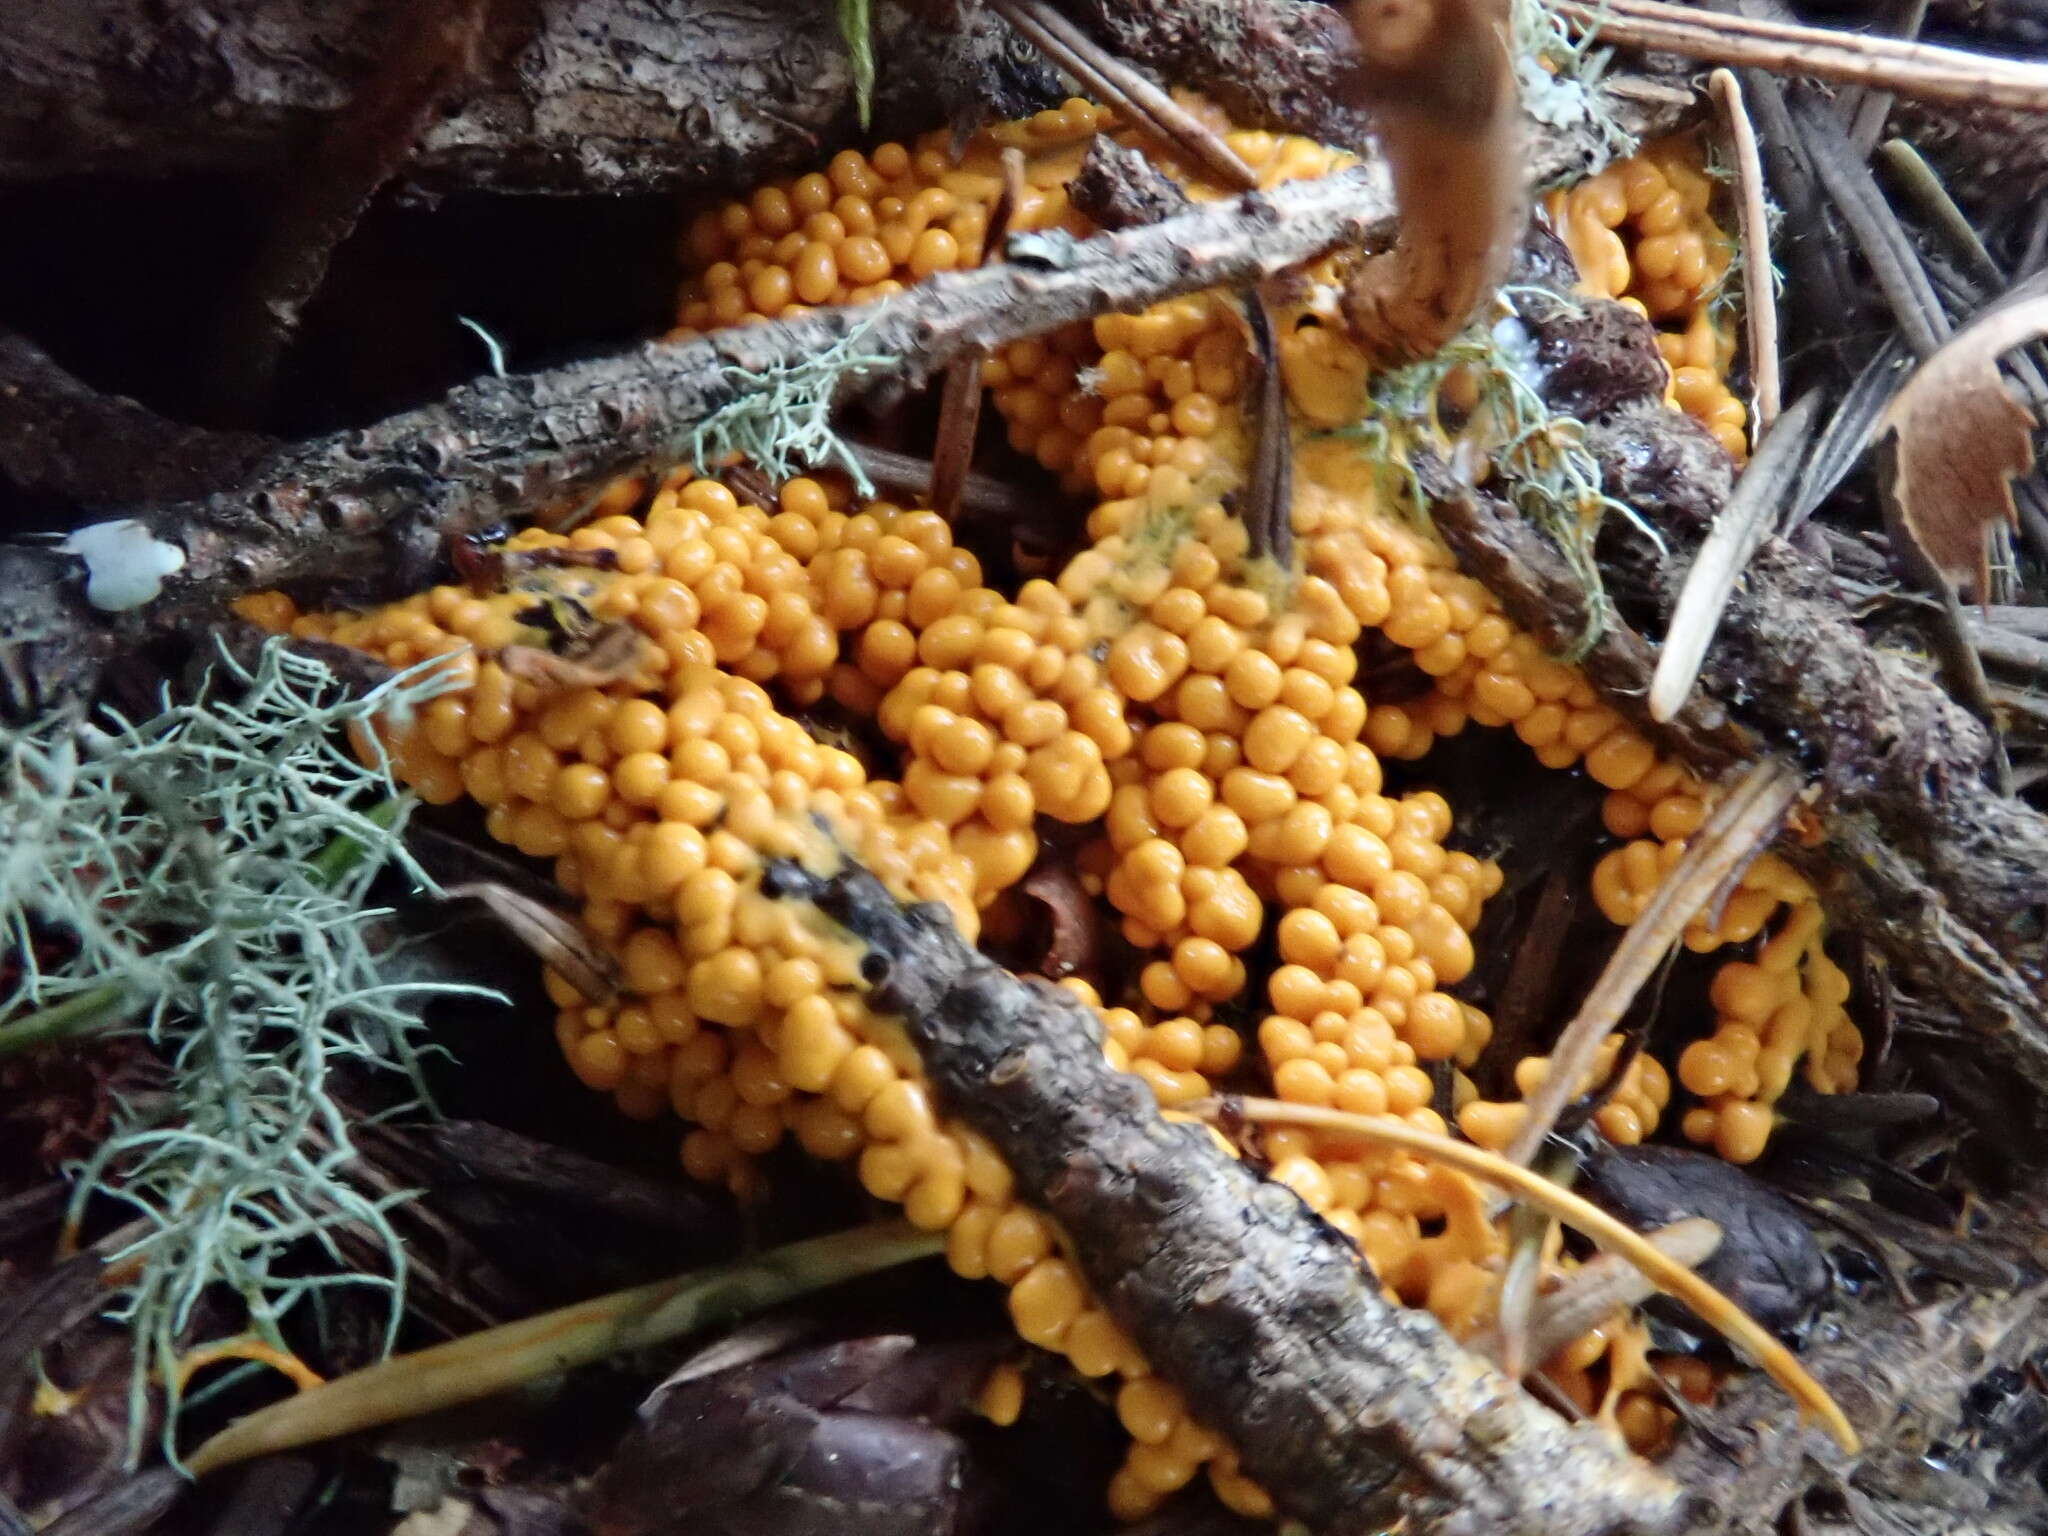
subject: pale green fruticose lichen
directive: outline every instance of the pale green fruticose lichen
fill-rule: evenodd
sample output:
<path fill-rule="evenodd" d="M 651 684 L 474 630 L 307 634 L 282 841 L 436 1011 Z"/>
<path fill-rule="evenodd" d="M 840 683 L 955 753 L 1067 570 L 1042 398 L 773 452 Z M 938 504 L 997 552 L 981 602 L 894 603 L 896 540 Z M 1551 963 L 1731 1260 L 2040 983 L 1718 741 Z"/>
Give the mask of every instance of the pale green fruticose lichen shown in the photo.
<path fill-rule="evenodd" d="M 399 1196 L 368 1193 L 354 1180 L 348 1123 L 329 1086 L 341 1065 L 380 1069 L 408 1080 L 407 1098 L 422 1102 L 418 1009 L 425 993 L 480 989 L 390 981 L 382 973 L 368 888 L 386 866 L 430 888 L 400 839 L 410 800 L 396 794 L 386 766 L 363 767 L 338 735 L 345 726 L 409 709 L 446 688 L 445 676 L 420 668 L 351 698 L 323 665 L 272 641 L 248 669 L 223 654 L 194 698 L 142 721 L 57 715 L 21 731 L 0 729 L 0 938 L 12 976 L 0 998 L 0 1049 L 23 1047 L 80 1026 L 127 1019 L 151 1041 L 166 1068 L 165 1093 L 118 1106 L 112 1134 L 75 1170 L 74 1222 L 95 1193 L 133 1206 L 144 1231 L 107 1261 L 124 1278 L 111 1313 L 133 1330 L 132 1424 L 146 1422 L 153 1384 L 165 1392 L 164 1447 L 171 1456 L 182 1392 L 178 1371 L 204 1296 L 239 1296 L 247 1332 L 281 1349 L 284 1316 L 339 1286 L 388 1291 L 387 1343 L 401 1320 L 405 1257 L 387 1213 Z M 363 1273 L 335 1241 L 343 1225 L 374 1233 L 384 1250 L 384 1272 Z"/>
<path fill-rule="evenodd" d="M 1604 492 L 1600 464 L 1585 445 L 1585 423 L 1551 410 L 1542 397 L 1543 378 L 1527 329 L 1512 309 L 1519 295 L 1543 303 L 1570 303 L 1550 291 L 1508 288 L 1499 297 L 1507 314 L 1474 324 L 1432 358 L 1373 377 L 1365 416 L 1340 433 L 1358 439 L 1396 502 L 1422 515 L 1428 505 L 1411 464 L 1419 449 L 1444 457 L 1461 477 L 1470 479 L 1485 465 L 1497 487 L 1517 509 L 1548 532 L 1586 588 L 1589 597 L 1584 630 L 1565 658 L 1576 662 L 1597 642 L 1604 628 L 1607 602 L 1593 547 L 1605 515 L 1616 512 L 1661 546 L 1657 534 L 1629 507 Z M 1448 376 L 1462 368 L 1475 386 L 1476 402 L 1455 431 L 1442 420 L 1442 392 Z"/>
<path fill-rule="evenodd" d="M 830 417 L 842 380 L 891 363 L 891 358 L 867 348 L 870 325 L 859 325 L 817 356 L 756 371 L 731 362 L 724 364 L 723 382 L 734 392 L 727 403 L 694 425 L 680 444 L 678 457 L 705 473 L 715 473 L 735 454 L 755 465 L 777 483 L 810 469 L 837 465 L 849 474 L 861 496 L 873 495 L 873 486 L 850 448 L 832 429 Z"/>

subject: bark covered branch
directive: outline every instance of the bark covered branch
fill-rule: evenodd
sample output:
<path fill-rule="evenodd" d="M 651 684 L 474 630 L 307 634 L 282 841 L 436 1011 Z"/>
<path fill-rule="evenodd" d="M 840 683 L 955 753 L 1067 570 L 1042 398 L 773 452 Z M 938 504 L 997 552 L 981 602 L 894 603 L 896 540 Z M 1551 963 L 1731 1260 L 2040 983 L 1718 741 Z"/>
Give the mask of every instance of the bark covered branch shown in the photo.
<path fill-rule="evenodd" d="M 445 535 L 570 498 L 621 472 L 677 459 L 692 427 L 745 393 L 765 373 L 801 369 L 854 336 L 860 353 L 884 360 L 839 381 L 841 399 L 888 378 L 920 383 L 957 357 L 1114 309 L 1137 309 L 1168 295 L 1261 280 L 1337 246 L 1384 243 L 1393 229 L 1391 200 L 1375 168 L 1369 167 L 1202 207 L 1162 224 L 1075 241 L 1041 237 L 1028 258 L 943 276 L 871 305 L 829 309 L 532 374 L 480 379 L 437 402 L 372 426 L 288 446 L 260 462 L 237 490 L 133 512 L 159 537 L 184 549 L 186 565 L 148 608 L 111 618 L 84 605 L 72 561 L 48 551 L 0 548 L 0 586 L 24 596 L 0 621 L 0 647 L 14 645 L 28 705 L 91 692 L 110 658 L 160 635 L 217 619 L 224 602 L 251 589 L 316 586 L 347 598 L 371 595 L 346 577 L 371 572 L 384 592 L 417 588 L 435 567 Z M 1559 170 L 1585 152 L 1581 136 L 1558 132 L 1536 140 L 1536 173 Z"/>
<path fill-rule="evenodd" d="M 427 128 L 405 174 L 419 190 L 483 187 L 509 191 L 619 191 L 683 185 L 740 185 L 813 158 L 854 128 L 852 75 L 831 5 L 745 0 L 705 6 L 686 0 L 510 0 L 493 6 L 475 83 L 452 112 Z M 133 176 L 198 171 L 271 171 L 292 165 L 376 72 L 398 18 L 393 0 L 224 0 L 202 7 L 165 7 L 152 0 L 25 0 L 0 8 L 0 182 L 99 172 Z M 879 5 L 881 114 L 927 128 L 940 108 L 985 102 L 987 111 L 1019 115 L 1043 104 L 1055 82 L 1007 30 L 981 19 L 959 29 L 936 28 Z M 933 89 L 958 91 L 961 99 L 935 102 Z"/>
<path fill-rule="evenodd" d="M 2037 983 L 2042 959 L 2038 915 L 2048 896 L 2048 819 L 2018 799 L 1993 795 L 1983 782 L 1992 744 L 1982 725 L 1951 699 L 1924 667 L 1874 647 L 1835 595 L 1826 570 L 1781 540 L 1761 549 L 1732 598 L 1698 687 L 1681 716 L 1666 728 L 1647 719 L 1647 693 L 1656 653 L 1640 634 L 1615 617 L 1583 664 L 1610 703 L 1690 765 L 1712 772 L 1767 747 L 1792 754 L 1822 786 L 1828 860 L 1822 875 L 1838 914 L 1872 938 L 1921 985 L 1938 993 L 2000 1062 L 2048 1092 L 2048 1037 Z M 1582 417 L 1609 490 L 1660 530 L 1669 555 L 1639 539 L 1616 541 L 1607 558 L 1613 574 L 1669 614 L 1690 556 L 1728 493 L 1733 468 L 1698 427 L 1663 408 L 1650 388 L 1653 343 L 1645 323 L 1602 301 L 1536 318 L 1543 355 L 1564 364 L 1548 378 L 1552 406 Z M 1581 634 L 1590 596 L 1558 550 L 1539 531 L 1490 496 L 1466 494 L 1438 475 L 1433 513 L 1438 530 L 1519 623 L 1556 648 Z"/>
<path fill-rule="evenodd" d="M 1286 1511 L 1323 1536 L 1376 1532 L 1403 1518 L 1420 1532 L 1560 1536 L 1670 1529 L 1681 1508 L 1678 1490 L 1591 1424 L 1570 1425 L 1454 1341 L 1430 1315 L 1390 1304 L 1354 1249 L 1289 1191 L 1226 1154 L 1201 1127 L 1165 1121 L 1144 1083 L 1109 1066 L 1094 1015 L 1071 993 L 1010 975 L 963 941 L 941 907 L 901 908 L 873 876 L 855 866 L 826 879 L 781 862 L 764 875 L 765 892 L 809 901 L 866 943 L 875 1001 L 901 1018 L 943 1103 L 997 1147 L 1027 1198 L 1061 1223 L 1097 1297 Z"/>

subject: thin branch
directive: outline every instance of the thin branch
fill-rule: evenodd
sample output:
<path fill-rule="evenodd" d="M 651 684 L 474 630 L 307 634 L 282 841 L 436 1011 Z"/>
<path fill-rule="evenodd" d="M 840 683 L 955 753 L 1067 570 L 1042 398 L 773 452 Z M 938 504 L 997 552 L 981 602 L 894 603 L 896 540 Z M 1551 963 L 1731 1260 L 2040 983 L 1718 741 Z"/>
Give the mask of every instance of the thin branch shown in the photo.
<path fill-rule="evenodd" d="M 2048 110 L 2048 67 L 1963 50 L 1710 12 L 1653 0 L 1547 0 L 1551 8 L 1583 31 L 1597 34 L 1604 42 L 1671 51 L 1709 63 L 1753 67 L 1842 84 L 1874 87 L 1919 100 L 1956 105 L 1996 105 L 2032 111 Z"/>
<path fill-rule="evenodd" d="M 945 371 L 936 426 L 928 505 L 949 523 L 956 519 L 975 448 L 982 407 L 982 368 L 987 352 L 978 349 L 954 361 Z M 1013 217 L 1025 194 L 1023 151 L 1010 146 L 1002 151 L 1003 188 L 987 223 L 979 266 L 988 264 L 1003 247 Z"/>
<path fill-rule="evenodd" d="M 1653 720 L 1670 722 L 1691 693 L 1733 587 L 1781 513 L 1811 446 L 1813 425 L 1822 404 L 1819 390 L 1804 394 L 1758 444 L 1754 456 L 1718 515 L 1687 573 L 1661 649 L 1647 702 Z"/>
<path fill-rule="evenodd" d="M 1743 259 L 1744 307 L 1751 377 L 1755 393 L 1754 433 L 1759 439 L 1769 432 L 1781 408 L 1781 389 L 1777 302 L 1763 172 L 1755 130 L 1744 103 L 1740 83 L 1731 71 L 1717 68 L 1710 77 L 1710 87 L 1724 115 L 1736 165 L 1738 230 Z"/>
<path fill-rule="evenodd" d="M 1636 993 L 1714 894 L 1777 834 L 1799 791 L 1799 778 L 1786 766 L 1768 759 L 1755 765 L 1725 794 L 1635 922 L 1630 925 L 1574 1019 L 1566 1027 L 1551 1051 L 1546 1076 L 1526 1102 L 1526 1116 L 1505 1154 L 1510 1162 L 1525 1167 L 1594 1063 L 1601 1044 L 1619 1022 Z"/>
<path fill-rule="evenodd" d="M 1271 310 L 1262 292 L 1255 287 L 1245 291 L 1244 306 L 1259 370 L 1254 450 L 1240 509 L 1253 555 L 1270 557 L 1286 573 L 1293 560 L 1292 495 L 1293 447 L 1285 381 Z"/>
<path fill-rule="evenodd" d="M 1356 1114 L 1330 1108 L 1269 1099 L 1230 1097 L 1206 1102 L 1213 1110 L 1249 1123 L 1295 1125 L 1401 1149 L 1507 1188 L 1515 1197 L 1536 1205 L 1636 1266 L 1664 1292 L 1686 1303 L 1703 1321 L 1746 1351 L 1804 1410 L 1819 1419 L 1847 1455 L 1860 1450 L 1858 1434 L 1833 1399 L 1783 1344 L 1716 1288 L 1602 1209 L 1503 1157 L 1390 1117 Z M 1206 1106 L 1188 1106 L 1198 1114 Z"/>
<path fill-rule="evenodd" d="M 1101 100 L 1119 106 L 1140 125 L 1179 150 L 1226 188 L 1247 192 L 1259 186 L 1257 175 L 1225 142 L 1144 75 L 1107 51 L 1044 0 L 990 0 L 991 8 L 1033 43 L 1057 66 L 1073 76 Z"/>

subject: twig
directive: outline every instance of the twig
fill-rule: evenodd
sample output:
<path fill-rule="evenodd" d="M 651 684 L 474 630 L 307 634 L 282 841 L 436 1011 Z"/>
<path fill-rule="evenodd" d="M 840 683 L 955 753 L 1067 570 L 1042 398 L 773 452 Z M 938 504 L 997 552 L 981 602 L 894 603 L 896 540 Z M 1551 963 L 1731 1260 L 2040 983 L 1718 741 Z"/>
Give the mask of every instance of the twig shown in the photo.
<path fill-rule="evenodd" d="M 1755 131 L 1745 107 L 1739 82 L 1731 71 L 1717 68 L 1710 77 L 1710 86 L 1724 114 L 1736 164 L 1738 229 L 1743 257 L 1744 305 L 1751 377 L 1755 393 L 1755 433 L 1759 439 L 1769 432 L 1781 406 L 1777 303 L 1763 173 Z"/>
<path fill-rule="evenodd" d="M 318 1442 L 488 1396 L 509 1387 L 746 1316 L 814 1290 L 921 1259 L 942 1251 L 943 1239 L 894 1222 L 806 1240 L 745 1260 L 612 1294 L 380 1363 L 248 1415 L 206 1441 L 186 1462 L 197 1477 L 256 1456 Z"/>
<path fill-rule="evenodd" d="M 1607 42 L 1670 51 L 1715 64 L 1747 66 L 1845 84 L 1874 87 L 1919 100 L 1957 105 L 1991 104 L 2033 111 L 2048 109 L 2048 67 L 1934 45 L 1903 42 L 1792 24 L 1719 14 L 1651 0 L 1550 0 L 1549 6 L 1573 24 Z"/>
<path fill-rule="evenodd" d="M 1692 690 L 1734 585 L 1781 513 L 1811 444 L 1813 423 L 1822 404 L 1818 389 L 1804 394 L 1759 442 L 1753 457 L 1718 516 L 1687 573 L 1661 649 L 1647 702 L 1651 718 L 1661 723 L 1672 720 Z"/>
<path fill-rule="evenodd" d="M 1043 514 L 1046 499 L 979 472 L 970 471 L 964 476 L 959 501 L 960 510 L 1002 519 L 1029 519 Z M 857 464 L 877 485 L 914 495 L 924 492 L 933 482 L 933 467 L 930 460 L 848 439 L 847 446 Z"/>
<path fill-rule="evenodd" d="M 1164 1380 L 1172 1383 L 1288 1515 L 1332 1536 L 1364 1536 L 1403 1516 L 1418 1533 L 1483 1530 L 1552 1536 L 1665 1525 L 1673 1515 L 1676 1491 L 1585 1426 L 1570 1426 L 1460 1348 L 1431 1316 L 1394 1307 L 1350 1247 L 1307 1208 L 1231 1155 L 1201 1126 L 1164 1120 L 1149 1088 L 1105 1061 L 1098 1017 L 1070 991 L 1013 977 L 964 942 L 939 907 L 901 907 L 875 878 L 851 863 L 827 878 L 779 861 L 763 872 L 764 893 L 810 903 L 866 945 L 867 1004 L 899 1019 L 945 1112 L 985 1135 L 1014 1175 L 1018 1196 L 1055 1219 L 1092 1291 Z"/>
<path fill-rule="evenodd" d="M 1226 143 L 1145 76 L 1107 51 L 1043 0 L 991 0 L 991 8 L 1045 53 L 1048 58 L 1105 101 L 1125 109 L 1131 117 L 1207 171 L 1222 186 L 1243 192 L 1258 188 L 1257 174 Z"/>
<path fill-rule="evenodd" d="M 1538 1366 L 1606 1317 L 1649 1298 L 1657 1289 L 1637 1266 L 1624 1257 L 1603 1252 L 1572 1272 L 1556 1290 L 1540 1297 L 1526 1337 L 1525 1358 Z M 1711 1257 L 1723 1238 L 1719 1225 L 1703 1217 L 1689 1217 L 1644 1235 L 1646 1241 L 1674 1261 L 1694 1270 Z M 1512 1365 L 1505 1364 L 1503 1328 L 1486 1329 L 1466 1341 L 1472 1350 L 1504 1362 L 1504 1368 L 1517 1375 Z"/>
<path fill-rule="evenodd" d="M 1295 1125 L 1401 1149 L 1507 1188 L 1519 1199 L 1534 1203 L 1638 1267 L 1661 1291 L 1686 1303 L 1702 1320 L 1745 1350 L 1802 1408 L 1820 1420 L 1847 1455 L 1859 1452 L 1859 1437 L 1840 1408 L 1790 1351 L 1711 1284 L 1600 1208 L 1501 1156 L 1388 1116 L 1371 1116 L 1271 1099 L 1230 1097 L 1188 1107 L 1198 1114 L 1209 1108 L 1233 1115 L 1248 1123 Z"/>
<path fill-rule="evenodd" d="M 278 364 L 297 330 L 303 309 L 323 283 L 333 253 L 353 229 L 374 193 L 401 168 L 442 105 L 470 79 L 491 0 L 416 0 L 398 13 L 397 25 L 372 75 L 359 87 L 348 106 L 327 125 L 309 161 L 286 172 L 280 205 L 220 330 L 214 367 L 209 372 L 213 412 L 231 419 L 254 420 L 263 416 L 275 387 Z"/>
<path fill-rule="evenodd" d="M 1858 88 L 1846 93 L 1837 113 L 1860 159 L 1867 161 L 1882 135 L 1893 104 L 1893 93 L 1876 89 Z M 1928 0 L 1906 0 L 1905 13 L 1897 29 L 1898 38 L 1908 42 L 1917 40 L 1924 25 L 1928 9 Z"/>
<path fill-rule="evenodd" d="M 1254 431 L 1255 445 L 1243 495 L 1242 517 L 1253 555 L 1270 557 L 1284 574 L 1290 570 L 1293 558 L 1292 483 L 1293 445 L 1285 382 L 1271 311 L 1262 292 L 1255 286 L 1244 293 L 1244 309 L 1260 371 Z"/>
<path fill-rule="evenodd" d="M 928 505 L 949 523 L 956 520 L 974 452 L 982 405 L 982 368 L 987 352 L 978 349 L 954 361 L 945 371 L 935 432 Z M 1002 249 L 1012 219 L 1025 194 L 1023 151 L 1010 146 L 1002 151 L 1003 188 L 987 223 L 979 265 L 986 265 Z"/>
<path fill-rule="evenodd" d="M 1504 1155 L 1516 1165 L 1526 1166 L 1597 1057 L 1600 1044 L 1621 1018 L 1631 1000 L 1696 914 L 1779 830 L 1800 789 L 1798 777 L 1780 763 L 1768 760 L 1757 764 L 1726 792 L 1636 921 L 1631 924 L 1580 1009 L 1553 1047 L 1544 1079 L 1526 1101 L 1526 1116 Z"/>

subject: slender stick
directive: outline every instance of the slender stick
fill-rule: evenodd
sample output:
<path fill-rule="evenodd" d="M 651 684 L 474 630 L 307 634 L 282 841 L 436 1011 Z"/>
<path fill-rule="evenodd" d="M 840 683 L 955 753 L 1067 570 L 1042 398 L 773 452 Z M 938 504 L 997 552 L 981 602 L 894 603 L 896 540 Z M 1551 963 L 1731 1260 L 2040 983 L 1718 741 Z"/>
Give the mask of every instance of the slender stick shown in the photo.
<path fill-rule="evenodd" d="M 1778 315 L 1763 173 L 1756 134 L 1743 100 L 1740 84 L 1731 70 L 1716 69 L 1708 82 L 1725 116 L 1736 163 L 1738 228 L 1743 256 L 1744 304 L 1750 368 L 1755 393 L 1754 434 L 1758 440 L 1768 433 L 1779 412 L 1781 399 Z"/>
<path fill-rule="evenodd" d="M 900 1222 L 886 1222 L 798 1242 L 759 1256 L 615 1293 L 381 1362 L 247 1415 L 201 1445 L 185 1464 L 196 1477 L 259 1455 L 317 1442 L 471 1401 L 591 1362 L 742 1318 L 809 1292 L 930 1256 L 943 1250 L 943 1235 L 919 1232 Z"/>
<path fill-rule="evenodd" d="M 2048 68 L 1936 45 L 1903 42 L 1699 10 L 1645 0 L 1547 0 L 1553 10 L 1573 24 L 1610 42 L 1671 51 L 1705 61 L 1812 77 L 1836 83 L 1874 87 L 1919 100 L 1956 105 L 1994 105 L 2030 111 L 2048 110 Z"/>
<path fill-rule="evenodd" d="M 982 405 L 982 369 L 988 350 L 977 349 L 955 360 L 946 370 L 942 384 L 929 487 L 929 506 L 949 523 L 956 521 L 974 452 Z M 1002 151 L 1003 187 L 986 227 L 979 266 L 998 259 L 1012 220 L 1025 195 L 1023 152 L 1013 147 Z"/>
<path fill-rule="evenodd" d="M 1597 1206 L 1530 1171 L 1482 1148 L 1415 1127 L 1390 1116 L 1367 1116 L 1319 1106 L 1233 1096 L 1184 1107 L 1207 1118 L 1232 1116 L 1245 1123 L 1295 1125 L 1398 1148 L 1445 1164 L 1477 1178 L 1500 1185 L 1586 1235 L 1601 1247 L 1631 1261 L 1665 1293 L 1685 1302 L 1701 1319 L 1743 1349 L 1807 1411 L 1817 1416 L 1846 1453 L 1857 1454 L 1861 1441 L 1838 1405 L 1786 1347 L 1715 1287 Z"/>
<path fill-rule="evenodd" d="M 1690 921 L 1705 906 L 1723 883 L 1778 831 L 1800 788 L 1798 777 L 1782 763 L 1767 759 L 1752 766 L 1718 804 L 1635 922 L 1630 925 L 1574 1019 L 1565 1028 L 1552 1051 L 1545 1077 L 1527 1101 L 1526 1116 L 1504 1156 L 1517 1167 L 1525 1167 L 1594 1063 L 1601 1043 Z"/>
<path fill-rule="evenodd" d="M 992 0 L 992 7 L 1052 61 L 1104 101 L 1120 106 L 1156 135 L 1185 152 L 1227 188 L 1240 191 L 1256 190 L 1258 176 L 1223 140 L 1136 69 L 1104 51 L 1099 44 L 1043 0 Z"/>
<path fill-rule="evenodd" d="M 1656 1286 L 1624 1256 L 1602 1253 L 1571 1273 L 1558 1289 L 1539 1298 L 1527 1325 L 1524 1353 L 1531 1366 L 1539 1366 L 1599 1322 L 1622 1308 L 1636 1305 L 1655 1292 Z M 1688 1268 L 1697 1269 L 1719 1246 L 1723 1232 L 1717 1223 L 1702 1217 L 1687 1217 L 1644 1235 L 1646 1241 Z M 1509 1342 L 1504 1324 L 1470 1337 L 1466 1346 L 1501 1362 L 1504 1370 L 1518 1378 L 1526 1373 L 1508 1358 Z"/>
<path fill-rule="evenodd" d="M 1810 390 L 1759 440 L 1755 454 L 1710 528 L 1687 574 L 1659 655 L 1648 698 L 1650 718 L 1663 724 L 1675 718 L 1690 695 L 1737 579 L 1777 522 L 1806 459 L 1821 404 L 1820 390 Z"/>

